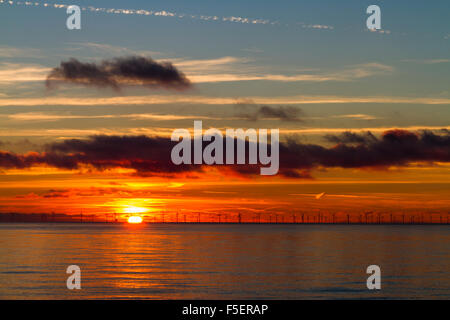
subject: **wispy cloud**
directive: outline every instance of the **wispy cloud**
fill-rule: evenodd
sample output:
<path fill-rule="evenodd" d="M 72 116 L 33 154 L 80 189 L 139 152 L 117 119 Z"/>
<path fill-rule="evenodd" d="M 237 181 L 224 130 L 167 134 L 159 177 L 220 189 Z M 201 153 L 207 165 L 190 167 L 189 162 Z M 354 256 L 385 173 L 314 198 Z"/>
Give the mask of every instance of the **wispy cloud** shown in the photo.
<path fill-rule="evenodd" d="M 198 119 L 198 116 L 184 115 L 162 114 L 151 114 L 147 113 L 141 114 L 123 114 L 113 115 L 109 114 L 99 115 L 81 115 L 59 114 L 52 113 L 32 112 L 27 112 L 25 113 L 20 113 L 5 115 L 0 115 L 0 117 L 5 117 L 11 120 L 20 121 L 56 121 L 68 119 L 117 119 L 146 120 L 171 121 L 178 120 Z M 202 119 L 213 119 L 211 118 L 202 116 Z"/>
<path fill-rule="evenodd" d="M 38 65 L 28 64 L 6 63 L 0 63 L 0 83 L 6 83 L 29 82 L 44 81 L 47 73 L 52 69 Z"/>
<path fill-rule="evenodd" d="M 73 52 L 74 51 L 81 51 L 86 49 L 90 49 L 95 53 L 100 54 L 103 58 L 105 55 L 120 56 L 127 56 L 131 55 L 146 56 L 155 56 L 163 54 L 157 51 L 141 50 L 134 50 L 129 48 L 102 43 L 88 42 L 69 42 L 70 47 L 65 49 L 65 50 Z"/>
<path fill-rule="evenodd" d="M 334 27 L 330 25 L 318 24 L 314 24 L 298 23 L 302 28 L 311 29 L 328 30 L 333 30 L 334 28 Z"/>
<path fill-rule="evenodd" d="M 309 82 L 324 82 L 328 81 L 345 82 L 376 76 L 388 75 L 393 73 L 394 67 L 376 62 L 369 62 L 364 64 L 352 65 L 336 70 L 316 70 L 298 74 L 277 74 L 265 72 L 264 67 L 256 64 L 251 64 L 252 60 L 247 58 L 227 56 L 213 59 L 196 59 L 176 58 L 169 61 L 165 59 L 154 60 L 148 57 L 140 56 L 130 56 L 123 58 L 117 58 L 96 63 L 86 63 L 73 59 L 61 63 L 60 67 L 53 69 L 51 78 L 80 83 L 88 83 L 89 78 L 97 83 L 114 84 L 115 87 L 124 75 L 111 74 L 111 69 L 119 64 L 136 65 L 140 62 L 140 71 L 144 67 L 157 65 L 161 67 L 172 65 L 176 68 L 180 68 L 189 80 L 193 83 L 212 83 L 246 81 Z M 3 62 L 0 66 L 0 82 L 16 82 L 39 81 L 47 80 L 45 73 L 49 73 L 51 69 L 41 65 L 22 65 Z M 95 80 L 80 74 L 87 71 L 91 74 L 95 71 Z M 136 75 L 133 75 L 133 79 L 124 79 L 130 82 L 135 82 Z M 70 72 L 71 78 L 66 75 Z M 142 77 L 137 80 L 142 81 Z M 77 74 L 73 75 L 76 70 Z M 105 68 L 109 68 L 107 72 Z"/>
<path fill-rule="evenodd" d="M 129 128 L 111 127 L 102 127 L 96 126 L 96 129 L 65 129 L 61 128 L 49 129 L 42 128 L 36 129 L 15 129 L 13 135 L 10 129 L 0 128 L 0 137 L 10 138 L 11 136 L 18 137 L 45 137 L 61 139 L 68 137 L 83 137 L 95 135 L 144 135 L 151 136 L 170 137 L 173 132 L 173 127 L 167 127 L 156 126 L 148 127 L 135 127 Z M 450 131 L 450 126 L 431 126 L 377 127 L 353 128 L 346 126 L 344 127 L 306 127 L 299 129 L 292 129 L 280 128 L 280 135 L 287 137 L 294 135 L 311 135 L 320 136 L 328 134 L 340 134 L 350 131 L 363 134 L 368 131 L 379 134 L 386 131 L 398 129 L 412 131 L 421 131 L 426 130 L 436 132 L 440 132 L 444 130 Z M 215 126 L 219 130 L 224 131 L 231 128 Z"/>
<path fill-rule="evenodd" d="M 0 106 L 100 106 L 109 105 L 113 106 L 130 105 L 178 104 L 176 103 L 193 104 L 216 105 L 233 105 L 241 100 L 234 97 L 215 97 L 184 95 L 148 95 L 144 96 L 129 96 L 107 97 L 78 97 L 64 96 L 52 97 L 30 98 L 16 98 L 12 97 L 0 98 Z M 416 97 L 403 97 L 381 96 L 363 97 L 341 96 L 301 96 L 267 97 L 255 96 L 242 98 L 242 101 L 251 101 L 256 104 L 264 105 L 311 104 L 353 104 L 351 103 L 404 104 L 443 105 L 450 104 L 450 98 Z"/>
<path fill-rule="evenodd" d="M 315 73 L 289 74 L 279 74 L 265 73 L 262 67 L 251 66 L 247 64 L 249 60 L 245 58 L 227 57 L 222 58 L 207 60 L 174 61 L 174 66 L 183 67 L 183 70 L 192 81 L 196 83 L 221 82 L 246 81 L 267 81 L 290 82 L 315 82 L 338 81 L 351 81 L 378 75 L 387 75 L 393 72 L 394 68 L 388 65 L 374 62 L 349 66 L 339 70 L 323 71 Z"/>
<path fill-rule="evenodd" d="M 3 58 L 7 58 L 28 57 L 36 57 L 40 55 L 41 54 L 41 50 L 33 48 L 21 48 L 5 46 L 0 46 L 0 57 Z"/>
<path fill-rule="evenodd" d="M 424 64 L 432 64 L 449 63 L 450 61 L 450 59 L 445 59 L 445 58 L 443 59 L 406 59 L 401 61 L 406 62 L 410 62 Z"/>
<path fill-rule="evenodd" d="M 392 33 L 391 32 L 390 30 L 380 29 L 364 29 L 366 30 L 373 33 L 384 34 L 388 35 Z"/>
<path fill-rule="evenodd" d="M 380 118 L 373 116 L 365 114 L 347 114 L 345 115 L 336 115 L 332 117 L 335 118 L 343 118 L 359 120 L 371 120 L 380 119 Z"/>
<path fill-rule="evenodd" d="M 222 71 L 222 67 L 225 65 L 230 66 L 230 65 L 234 66 L 251 61 L 247 58 L 228 56 L 218 58 L 210 59 L 173 59 L 171 60 L 174 65 L 181 67 L 185 70 L 192 72 L 209 71 L 212 69 L 216 71 Z"/>

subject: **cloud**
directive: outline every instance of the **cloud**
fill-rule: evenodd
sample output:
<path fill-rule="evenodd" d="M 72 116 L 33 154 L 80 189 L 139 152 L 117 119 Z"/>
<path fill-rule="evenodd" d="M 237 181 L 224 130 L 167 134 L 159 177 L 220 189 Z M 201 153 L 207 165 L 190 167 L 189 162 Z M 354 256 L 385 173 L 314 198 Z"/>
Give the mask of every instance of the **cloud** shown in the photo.
<path fill-rule="evenodd" d="M 51 137 L 59 139 L 71 137 L 85 137 L 95 135 L 138 135 L 157 136 L 170 137 L 173 131 L 170 127 L 156 126 L 152 127 L 112 128 L 106 127 L 98 127 L 90 129 L 45 129 L 41 128 L 27 129 L 14 129 L 15 136 L 24 137 Z M 337 134 L 349 131 L 348 127 L 343 128 L 335 127 L 307 127 L 299 129 L 280 128 L 280 135 L 286 136 L 293 135 L 312 135 Z M 379 134 L 389 130 L 399 129 L 413 131 L 419 131 L 423 130 L 438 131 L 444 129 L 450 130 L 450 126 L 443 127 L 441 126 L 407 126 L 405 127 L 382 127 L 360 128 L 351 128 L 352 132 L 364 132 L 368 131 Z M 0 128 L 0 137 L 11 138 L 11 130 L 8 128 Z M 229 127 L 217 128 L 221 130 L 225 130 Z"/>
<path fill-rule="evenodd" d="M 335 146 L 329 147 L 313 144 L 304 144 L 292 139 L 285 142 L 280 143 L 280 175 L 292 178 L 310 178 L 310 171 L 316 168 L 387 168 L 393 166 L 407 166 L 412 163 L 419 162 L 429 163 L 442 162 L 450 162 L 450 130 L 441 130 L 439 134 L 430 131 L 414 132 L 398 129 L 386 131 L 378 138 L 370 133 L 359 134 L 349 133 L 328 140 L 338 142 Z M 0 168 L 7 169 L 15 168 L 20 169 L 43 165 L 57 168 L 75 170 L 87 166 L 99 171 L 117 168 L 133 169 L 136 174 L 143 176 L 167 176 L 171 177 L 181 174 L 207 172 L 210 166 L 183 165 L 177 166 L 172 164 L 170 157 L 171 150 L 175 143 L 168 138 L 140 136 L 92 136 L 87 139 L 69 139 L 46 145 L 45 152 L 39 153 L 16 154 L 11 152 L 0 151 Z M 257 175 L 259 171 L 259 165 L 222 165 L 214 167 L 226 174 L 230 173 L 241 176 Z"/>
<path fill-rule="evenodd" d="M 80 9 L 85 12 L 103 13 L 108 14 L 135 15 L 144 16 L 165 17 L 183 20 L 187 19 L 218 23 L 234 23 L 248 25 L 273 25 L 289 27 L 300 25 L 302 28 L 324 30 L 332 30 L 335 28 L 331 25 L 319 24 L 312 24 L 298 23 L 294 24 L 284 23 L 274 20 L 262 18 L 243 17 L 237 15 L 227 16 L 193 14 L 181 13 L 172 11 L 164 10 L 129 9 L 117 8 L 106 8 L 90 6 L 80 6 Z M 36 2 L 24 1 L 0 0 L 0 4 L 5 4 L 22 6 L 40 7 L 62 9 L 66 8 L 70 5 L 62 4 L 53 4 Z"/>
<path fill-rule="evenodd" d="M 366 30 L 374 33 L 385 34 L 391 34 L 391 31 L 390 30 L 380 29 L 364 29 Z"/>
<path fill-rule="evenodd" d="M 9 83 L 26 82 L 30 82 L 41 81 L 45 80 L 46 76 L 51 69 L 42 66 L 30 64 L 3 63 L 0 63 L 0 83 Z"/>
<path fill-rule="evenodd" d="M 115 8 L 105 8 L 89 6 L 80 6 L 81 11 L 85 11 L 98 13 L 115 14 L 147 16 L 164 17 L 182 19 L 187 19 L 216 22 L 224 22 L 244 24 L 259 25 L 259 24 L 266 25 L 266 24 L 273 25 L 279 24 L 278 22 L 267 19 L 253 18 L 237 16 L 229 16 L 225 17 L 223 16 L 199 15 L 180 13 L 164 10 L 127 9 Z M 19 5 L 38 7 L 40 6 L 48 8 L 56 8 L 63 9 L 68 7 L 70 5 L 62 4 L 58 4 L 40 3 L 35 1 L 31 2 L 25 1 L 0 0 L 0 4 Z"/>
<path fill-rule="evenodd" d="M 43 81 L 49 73 L 47 85 L 61 81 L 104 87 L 109 86 L 117 89 L 119 84 L 154 84 L 148 75 L 165 71 L 161 75 L 168 76 L 172 71 L 176 80 L 170 87 L 180 87 L 187 86 L 191 83 L 210 83 L 252 81 L 301 82 L 347 82 L 379 75 L 388 75 L 394 71 L 393 67 L 375 62 L 347 66 L 341 69 L 325 70 L 315 72 L 311 70 L 295 74 L 268 73 L 263 66 L 248 64 L 251 60 L 247 58 L 227 56 L 213 59 L 189 59 L 175 58 L 170 62 L 164 59 L 157 61 L 135 54 L 124 58 L 118 58 L 97 63 L 83 63 L 75 59 L 60 63 L 60 67 L 52 69 L 38 65 L 0 64 L 0 81 L 7 82 Z M 83 45 L 96 48 L 106 49 L 113 46 L 91 43 L 84 43 Z M 121 48 L 112 47 L 111 52 L 126 52 Z M 144 68 L 150 73 L 142 74 L 137 71 Z M 131 71 L 131 74 L 122 74 L 127 70 Z M 179 72 L 179 68 L 183 68 L 183 73 Z M 161 87 L 165 84 L 158 82 Z"/>
<path fill-rule="evenodd" d="M 177 69 L 169 62 L 159 63 L 150 58 L 135 56 L 128 56 L 130 57 L 117 58 L 110 60 L 104 60 L 99 63 L 85 63 L 72 58 L 68 61 L 61 62 L 60 66 L 53 69 L 49 74 L 47 78 L 47 87 L 51 88 L 60 83 L 73 83 L 102 88 L 109 87 L 117 90 L 127 85 L 140 85 L 152 88 L 157 87 L 169 89 L 184 89 L 189 88 L 191 84 L 184 74 Z"/>
<path fill-rule="evenodd" d="M 417 133 L 398 129 L 384 132 L 379 139 L 375 137 L 369 132 L 362 134 L 347 133 L 333 138 L 338 144 L 329 148 L 317 145 L 300 144 L 294 141 L 289 142 L 280 146 L 280 168 L 312 168 L 316 167 L 365 168 L 375 168 L 395 166 L 406 166 L 413 162 L 450 162 L 450 131 L 442 129 L 441 134 L 436 134 L 430 131 L 424 131 Z M 334 140 L 328 136 L 329 141 Z"/>
<path fill-rule="evenodd" d="M 359 120 L 371 120 L 380 119 L 377 117 L 365 114 L 347 114 L 345 115 L 336 115 L 332 117 L 335 118 L 343 118 Z"/>
<path fill-rule="evenodd" d="M 108 97 L 75 97 L 66 96 L 33 98 L 9 97 L 2 98 L 0 94 L 0 106 L 95 106 L 138 105 L 171 104 L 181 103 L 186 104 L 223 105 L 233 105 L 242 101 L 252 101 L 252 103 L 263 105 L 314 104 L 337 104 L 358 103 L 399 104 L 450 105 L 450 98 L 442 97 L 413 97 L 391 96 L 368 96 L 364 97 L 356 96 L 345 96 L 323 95 L 317 96 L 301 95 L 272 97 L 254 96 L 242 98 L 230 97 L 212 97 L 196 95 L 175 95 L 151 95 Z"/>
<path fill-rule="evenodd" d="M 334 28 L 333 26 L 320 24 L 312 24 L 298 23 L 302 28 L 311 29 L 328 30 L 333 30 Z"/>
<path fill-rule="evenodd" d="M 330 70 L 324 70 L 313 73 L 311 69 L 309 72 L 301 73 L 282 74 L 276 73 L 268 73 L 264 66 L 251 65 L 252 59 L 241 57 L 226 56 L 224 57 L 209 59 L 172 59 L 172 63 L 176 66 L 182 68 L 192 82 L 199 83 L 229 82 L 244 81 L 268 81 L 291 82 L 300 82 L 351 81 L 372 76 L 389 74 L 394 71 L 393 67 L 375 62 L 369 62 L 364 64 L 350 65 L 340 69 Z"/>
<path fill-rule="evenodd" d="M 425 60 L 424 63 L 427 64 L 433 64 L 446 63 L 450 62 L 450 59 L 428 59 L 430 60 Z"/>
<path fill-rule="evenodd" d="M 70 195 L 68 190 L 54 190 L 52 189 L 42 195 L 43 198 L 68 198 L 69 196 Z"/>
<path fill-rule="evenodd" d="M 73 97 L 69 96 L 51 97 L 27 98 L 0 98 L 0 106 L 79 106 L 132 105 L 177 104 L 175 103 L 192 104 L 219 105 L 233 105 L 241 100 L 234 97 L 211 97 L 195 95 L 142 95 L 139 96 L 99 97 Z M 267 105 L 310 104 L 345 104 L 350 103 L 403 104 L 445 105 L 450 104 L 450 98 L 426 97 L 376 96 L 363 97 L 353 96 L 333 96 L 327 95 L 317 96 L 297 95 L 295 96 L 265 97 L 259 96 L 254 96 L 243 99 L 246 101 L 251 100 L 254 104 Z"/>
<path fill-rule="evenodd" d="M 10 152 L 0 151 L 0 167 L 7 169 L 13 168 L 22 169 L 41 165 L 64 169 L 74 170 L 85 166 L 89 166 L 99 171 L 102 171 L 114 168 L 121 168 L 132 169 L 141 175 L 167 175 L 189 171 L 198 171 L 202 168 L 187 165 L 177 166 L 172 164 L 170 156 L 170 150 L 174 144 L 170 139 L 162 138 L 154 138 L 143 136 L 93 136 L 88 139 L 67 139 L 61 142 L 45 145 L 45 152 L 39 153 L 29 153 L 21 155 L 15 154 Z"/>
<path fill-rule="evenodd" d="M 373 143 L 377 141 L 377 138 L 369 131 L 362 133 L 356 133 L 348 131 L 344 132 L 339 135 L 325 135 L 324 138 L 328 141 L 334 143 L 338 143 L 349 144 L 353 143 L 364 144 L 368 144 Z"/>
<path fill-rule="evenodd" d="M 257 110 L 249 112 L 244 111 L 236 114 L 236 115 L 250 121 L 255 121 L 265 119 L 274 119 L 289 122 L 289 121 L 296 122 L 300 122 L 304 120 L 300 119 L 304 112 L 299 108 L 291 106 L 270 106 L 266 105 L 258 106 L 251 106 L 251 108 Z M 242 109 L 249 109 L 245 104 L 239 104 L 238 102 L 237 106 Z"/>
<path fill-rule="evenodd" d="M 71 51 L 83 51 L 87 48 L 91 50 L 98 56 L 103 56 L 103 57 L 111 55 L 116 56 L 126 56 L 130 55 L 145 56 L 152 56 L 159 55 L 162 53 L 157 51 L 139 50 L 134 50 L 129 48 L 107 44 L 102 43 L 88 42 L 67 42 L 70 46 L 64 50 Z"/>
<path fill-rule="evenodd" d="M 283 121 L 302 121 L 299 117 L 302 112 L 300 109 L 290 106 L 285 106 L 273 107 L 265 105 L 260 107 L 259 108 L 258 113 L 258 117 L 263 118 L 274 118 L 279 119 Z"/>
<path fill-rule="evenodd" d="M 218 58 L 210 59 L 173 59 L 172 61 L 175 66 L 180 67 L 189 72 L 202 72 L 209 71 L 213 70 L 222 72 L 223 65 L 236 65 L 237 67 L 241 67 L 241 64 L 251 61 L 247 58 L 228 56 Z"/>
<path fill-rule="evenodd" d="M 113 114 L 91 115 L 81 115 L 61 114 L 53 113 L 31 112 L 26 112 L 24 113 L 20 113 L 5 115 L 0 114 L 0 118 L 5 117 L 11 120 L 20 121 L 35 121 L 39 122 L 48 121 L 56 121 L 68 119 L 116 119 L 145 120 L 170 121 L 181 120 L 194 119 L 198 119 L 198 116 L 188 115 L 162 114 L 152 114 L 148 113 L 136 114 Z M 201 117 L 204 119 L 215 119 L 217 120 L 222 118 Z"/>
<path fill-rule="evenodd" d="M 35 58 L 38 56 L 40 57 L 42 53 L 40 49 L 30 48 L 21 48 L 5 46 L 0 46 L 0 57 L 3 58 L 9 58 L 26 57 L 30 57 Z"/>
<path fill-rule="evenodd" d="M 434 64 L 449 63 L 450 61 L 450 59 L 404 59 L 406 60 L 402 60 L 402 62 L 407 62 L 425 64 Z"/>
<path fill-rule="evenodd" d="M 376 62 L 367 62 L 369 63 L 355 65 L 348 68 L 339 73 L 343 79 L 352 80 L 364 78 L 376 75 L 391 74 L 395 69 L 391 66 Z"/>
<path fill-rule="evenodd" d="M 352 81 L 373 76 L 390 74 L 394 71 L 393 67 L 379 63 L 373 62 L 355 65 L 351 65 L 339 70 L 322 71 L 315 73 L 287 74 L 277 74 L 267 73 L 254 67 L 249 67 L 243 64 L 249 60 L 231 57 L 224 57 L 224 58 L 209 60 L 199 60 L 193 64 L 187 64 L 188 69 L 185 69 L 193 82 L 199 83 L 222 82 L 249 81 L 267 81 L 290 82 L 324 82 L 328 81 L 345 82 Z M 214 62 L 214 66 L 208 67 L 208 61 Z"/>

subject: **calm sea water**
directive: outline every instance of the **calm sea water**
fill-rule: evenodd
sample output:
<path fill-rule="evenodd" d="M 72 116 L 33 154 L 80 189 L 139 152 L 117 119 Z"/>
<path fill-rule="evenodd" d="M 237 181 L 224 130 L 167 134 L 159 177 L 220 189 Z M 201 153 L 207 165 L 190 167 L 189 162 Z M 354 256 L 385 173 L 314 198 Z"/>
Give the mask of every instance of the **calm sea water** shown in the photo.
<path fill-rule="evenodd" d="M 253 299 L 427 298 L 450 299 L 450 226 L 326 225 L 140 225 L 85 224 L 0 224 L 0 299 L 94 299 L 103 298 L 126 299 Z M 366 267 L 372 264 L 380 265 L 382 273 L 382 290 L 374 292 L 366 289 Z M 81 290 L 67 290 L 66 285 L 66 267 L 73 264 L 80 266 L 82 275 Z"/>

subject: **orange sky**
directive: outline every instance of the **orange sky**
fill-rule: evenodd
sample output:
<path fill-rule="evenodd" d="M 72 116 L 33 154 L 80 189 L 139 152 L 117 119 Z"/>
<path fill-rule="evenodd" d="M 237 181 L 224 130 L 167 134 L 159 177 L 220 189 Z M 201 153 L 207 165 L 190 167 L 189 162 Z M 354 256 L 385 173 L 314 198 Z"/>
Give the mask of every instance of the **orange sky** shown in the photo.
<path fill-rule="evenodd" d="M 261 221 L 275 221 L 275 215 L 279 215 L 279 220 L 292 221 L 294 213 L 298 222 L 302 215 L 311 216 L 321 213 L 329 217 L 334 213 L 343 220 L 348 213 L 355 219 L 367 211 L 388 215 L 392 213 L 397 216 L 404 214 L 446 214 L 450 208 L 448 172 L 450 166 L 442 164 L 434 167 L 413 166 L 410 168 L 383 170 L 337 169 L 315 170 L 313 179 L 296 180 L 278 177 L 263 177 L 239 178 L 226 176 L 219 172 L 200 174 L 198 178 L 183 178 L 177 179 L 138 177 L 131 175 L 130 170 L 111 170 L 107 172 L 90 172 L 86 169 L 77 171 L 66 171 L 42 167 L 20 170 L 15 169 L 2 171 L 0 206 L 2 212 L 51 213 L 51 212 L 78 215 L 82 212 L 86 215 L 95 214 L 98 219 L 109 219 L 111 222 L 115 213 L 120 221 L 134 214 L 142 215 L 146 221 L 162 221 L 175 221 L 177 211 L 180 220 L 197 221 L 200 212 L 202 221 L 218 221 L 220 213 L 222 221 L 236 221 L 239 212 L 245 221 L 255 221 L 258 214 L 262 215 Z M 322 198 L 316 200 L 316 194 L 326 192 Z"/>

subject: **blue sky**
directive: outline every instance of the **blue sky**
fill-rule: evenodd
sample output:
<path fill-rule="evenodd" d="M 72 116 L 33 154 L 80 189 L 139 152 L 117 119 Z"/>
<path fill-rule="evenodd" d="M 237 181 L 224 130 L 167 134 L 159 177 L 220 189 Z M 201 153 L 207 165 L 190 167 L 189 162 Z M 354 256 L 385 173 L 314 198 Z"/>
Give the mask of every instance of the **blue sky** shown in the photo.
<path fill-rule="evenodd" d="M 0 70 L 7 78 L 12 71 L 31 67 L 36 74 L 22 82 L 4 80 L 1 84 L 6 100 L 65 97 L 69 100 L 76 98 L 160 95 L 218 97 L 236 101 L 212 106 L 195 99 L 187 108 L 184 102 L 142 104 L 117 107 L 113 105 L 99 105 L 91 107 L 58 103 L 19 105 L 2 101 L 0 124 L 17 129 L 17 134 L 27 136 L 24 128 L 113 130 L 152 127 L 191 126 L 191 119 L 175 122 L 144 120 L 91 119 L 24 120 L 23 114 L 82 115 L 134 114 L 139 113 L 196 115 L 206 117 L 215 116 L 223 120 L 211 120 L 211 125 L 225 127 L 236 121 L 233 117 L 244 101 L 283 104 L 295 105 L 303 110 L 306 121 L 302 123 L 269 123 L 289 130 L 330 128 L 349 129 L 396 127 L 446 127 L 450 118 L 449 104 L 450 94 L 450 2 L 434 0 L 432 4 L 422 1 L 215 1 L 128 1 L 38 1 L 39 6 L 25 5 L 21 2 L 0 2 Z M 108 90 L 87 89 L 82 87 L 65 87 L 55 92 L 47 92 L 43 85 L 46 71 L 71 57 L 84 61 L 97 61 L 131 54 L 146 55 L 158 60 L 169 60 L 194 80 L 212 77 L 216 80 L 199 81 L 192 92 L 178 93 L 131 88 L 119 94 Z M 53 4 L 76 4 L 87 7 L 144 10 L 177 14 L 177 17 L 165 16 L 82 11 L 82 30 L 67 30 L 65 8 L 44 7 L 44 3 Z M 379 4 L 382 14 L 382 32 L 369 32 L 364 24 L 368 15 L 364 12 L 369 4 Z M 231 17 L 256 20 L 256 24 L 225 21 Z M 322 102 L 305 103 L 302 97 L 326 97 Z M 237 78 L 222 81 L 217 77 L 229 75 Z M 335 98 L 344 102 L 326 102 Z M 200 16 L 209 16 L 209 22 Z M 241 126 L 251 125 L 240 121 Z M 215 15 L 218 21 L 210 21 Z M 359 98 L 370 100 L 355 101 Z"/>

